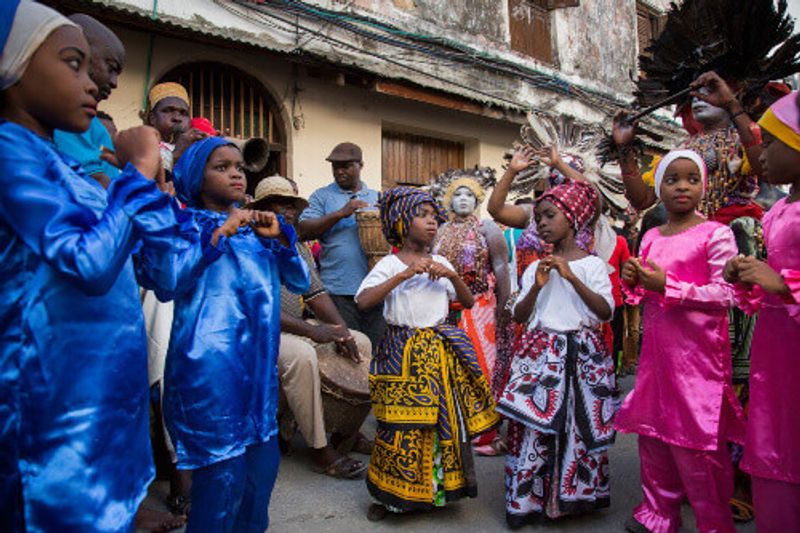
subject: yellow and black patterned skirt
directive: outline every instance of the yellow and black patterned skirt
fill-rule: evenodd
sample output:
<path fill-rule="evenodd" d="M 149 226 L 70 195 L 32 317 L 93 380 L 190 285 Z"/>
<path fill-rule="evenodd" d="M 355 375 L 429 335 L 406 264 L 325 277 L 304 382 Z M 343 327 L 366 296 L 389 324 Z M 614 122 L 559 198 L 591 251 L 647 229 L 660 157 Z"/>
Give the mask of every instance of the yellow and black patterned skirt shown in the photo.
<path fill-rule="evenodd" d="M 475 497 L 477 493 L 470 443 L 471 438 L 495 427 L 500 421 L 487 379 L 483 375 L 468 336 L 460 329 L 445 325 L 434 328 L 417 329 L 390 325 L 372 360 L 370 372 L 370 387 L 374 413 L 378 421 L 375 443 L 368 471 L 367 485 L 372 496 L 383 504 L 398 510 L 423 510 L 464 496 Z"/>

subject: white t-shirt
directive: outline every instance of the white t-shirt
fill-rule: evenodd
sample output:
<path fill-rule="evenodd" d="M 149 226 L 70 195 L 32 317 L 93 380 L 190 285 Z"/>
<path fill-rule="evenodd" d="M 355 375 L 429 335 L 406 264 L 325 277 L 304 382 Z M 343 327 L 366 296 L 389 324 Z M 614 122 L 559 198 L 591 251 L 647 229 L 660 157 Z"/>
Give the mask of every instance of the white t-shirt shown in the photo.
<path fill-rule="evenodd" d="M 565 281 L 556 270 L 551 269 L 549 282 L 539 292 L 533 312 L 528 321 L 528 330 L 541 329 L 558 332 L 576 331 L 586 327 L 592 327 L 602 322 L 586 305 L 569 282 Z M 604 297 L 613 312 L 614 304 L 611 284 L 606 263 L 596 256 L 590 256 L 569 262 L 569 267 L 579 280 L 594 292 Z M 522 277 L 520 294 L 515 303 L 515 307 L 529 292 L 535 283 L 535 274 L 539 263 L 538 259 L 526 269 Z"/>
<path fill-rule="evenodd" d="M 449 312 L 449 302 L 456 298 L 455 288 L 450 280 L 442 278 L 432 282 L 427 274 L 418 274 L 401 283 L 387 295 L 384 301 L 383 315 L 388 324 L 418 328 L 435 327 L 444 322 Z M 355 297 L 357 302 L 361 292 L 368 288 L 375 287 L 408 268 L 396 255 L 388 255 L 379 261 L 362 282 Z M 453 266 L 442 255 L 432 255 L 433 260 L 453 270 Z"/>

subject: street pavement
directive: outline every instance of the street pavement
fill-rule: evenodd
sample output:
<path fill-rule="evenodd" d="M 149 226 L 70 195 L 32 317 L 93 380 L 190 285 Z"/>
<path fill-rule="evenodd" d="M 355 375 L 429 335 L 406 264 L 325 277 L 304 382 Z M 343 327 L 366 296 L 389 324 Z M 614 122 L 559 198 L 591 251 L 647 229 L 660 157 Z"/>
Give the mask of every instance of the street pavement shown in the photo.
<path fill-rule="evenodd" d="M 389 531 L 407 533 L 426 532 L 433 533 L 454 532 L 463 533 L 507 530 L 504 512 L 503 457 L 476 457 L 479 493 L 477 498 L 461 500 L 434 512 L 403 515 L 389 515 L 383 522 L 374 523 L 367 521 L 366 514 L 370 501 L 364 480 L 339 480 L 315 473 L 309 468 L 310 460 L 301 438 L 297 436 L 292 453 L 283 459 L 270 508 L 270 531 L 292 533 Z M 559 533 L 596 532 L 624 532 L 623 525 L 640 499 L 639 464 L 635 436 L 620 434 L 610 453 L 611 483 L 611 508 L 583 516 L 571 517 L 551 522 L 537 528 Z M 162 502 L 168 488 L 164 481 L 153 484 L 146 506 L 163 509 Z M 692 511 L 688 505 L 683 506 L 684 531 L 695 531 Z M 366 436 L 371 438 L 374 433 L 374 419 L 370 418 L 363 429 Z M 628 392 L 632 387 L 634 377 L 625 377 L 620 382 L 622 390 Z M 755 533 L 755 526 L 751 524 L 737 525 L 739 533 Z M 366 462 L 368 457 L 355 455 Z M 521 531 L 534 529 L 526 526 Z"/>

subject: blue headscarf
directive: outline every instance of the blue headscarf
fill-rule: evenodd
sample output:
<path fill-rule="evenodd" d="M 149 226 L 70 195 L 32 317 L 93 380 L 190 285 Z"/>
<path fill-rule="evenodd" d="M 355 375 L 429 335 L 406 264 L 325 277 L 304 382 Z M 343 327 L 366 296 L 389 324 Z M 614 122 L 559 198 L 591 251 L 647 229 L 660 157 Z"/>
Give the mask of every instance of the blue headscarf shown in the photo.
<path fill-rule="evenodd" d="M 409 232 L 412 220 L 420 211 L 421 206 L 426 203 L 433 204 L 437 219 L 440 224 L 446 220 L 444 210 L 429 192 L 418 188 L 406 186 L 399 186 L 390 189 L 380 195 L 378 202 L 383 233 L 389 243 L 397 247 L 402 246 Z"/>
<path fill-rule="evenodd" d="M 173 170 L 174 185 L 178 199 L 188 207 L 200 207 L 200 194 L 204 179 L 204 172 L 207 161 L 214 150 L 222 146 L 237 146 L 232 142 L 220 137 L 209 137 L 191 145 L 182 155 L 179 159 Z"/>

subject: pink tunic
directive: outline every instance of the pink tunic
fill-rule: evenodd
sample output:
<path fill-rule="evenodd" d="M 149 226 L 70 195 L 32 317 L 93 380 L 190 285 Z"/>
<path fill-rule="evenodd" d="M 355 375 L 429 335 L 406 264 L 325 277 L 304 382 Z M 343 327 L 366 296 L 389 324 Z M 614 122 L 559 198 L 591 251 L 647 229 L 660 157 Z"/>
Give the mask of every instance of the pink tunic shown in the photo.
<path fill-rule="evenodd" d="M 800 484 L 800 388 L 800 229 L 800 202 L 787 203 L 782 198 L 768 212 L 763 221 L 763 229 L 768 255 L 768 264 L 782 275 L 791 292 L 786 298 L 766 293 L 758 286 L 749 291 L 737 286 L 737 294 L 741 306 L 747 313 L 760 310 L 751 349 L 750 399 L 746 442 L 742 468 L 753 476 Z"/>
<path fill-rule="evenodd" d="M 664 295 L 637 286 L 633 292 L 623 283 L 628 303 L 635 304 L 645 298 L 643 343 L 635 388 L 627 397 L 616 418 L 615 425 L 618 430 L 653 437 L 666 443 L 697 450 L 715 450 L 727 440 L 742 442 L 744 435 L 744 417 L 731 385 L 732 372 L 727 309 L 734 305 L 734 289 L 721 278 L 725 262 L 737 254 L 735 239 L 729 227 L 714 222 L 706 221 L 677 235 L 662 236 L 659 228 L 650 229 L 643 239 L 640 253 L 645 263 L 649 259 L 668 273 Z"/>

